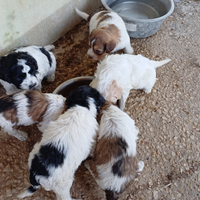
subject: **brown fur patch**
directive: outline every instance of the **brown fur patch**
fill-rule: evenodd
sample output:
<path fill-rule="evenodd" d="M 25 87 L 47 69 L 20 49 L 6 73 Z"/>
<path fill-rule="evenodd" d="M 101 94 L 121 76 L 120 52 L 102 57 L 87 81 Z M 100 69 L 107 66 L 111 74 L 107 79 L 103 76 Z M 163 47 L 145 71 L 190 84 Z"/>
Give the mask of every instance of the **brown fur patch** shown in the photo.
<path fill-rule="evenodd" d="M 100 13 L 99 14 L 96 19 L 98 20 L 99 18 L 106 14 L 111 13 L 108 11 L 104 11 Z M 95 13 L 96 12 L 92 13 L 88 16 L 87 21 L 90 22 L 91 18 L 95 15 L 93 14 L 97 14 Z"/>
<path fill-rule="evenodd" d="M 3 115 L 7 121 L 8 120 L 11 121 L 13 123 L 18 123 L 17 111 L 16 108 L 11 108 L 13 109 L 10 109 L 4 112 Z"/>
<path fill-rule="evenodd" d="M 7 102 L 7 103 L 9 106 L 5 108 L 2 108 L 2 113 L 6 120 L 8 120 L 12 122 L 13 123 L 18 123 L 17 112 L 16 106 L 15 106 L 13 98 L 14 95 L 6 95 L 1 98 L 2 104 L 3 102 Z M 4 110 L 5 109 L 7 110 Z"/>
<path fill-rule="evenodd" d="M 99 21 L 97 25 L 97 27 L 98 27 L 100 23 L 109 19 L 112 19 L 112 17 L 108 15 L 103 15 Z"/>
<path fill-rule="evenodd" d="M 124 192 L 131 184 L 134 179 L 138 177 L 138 171 L 137 173 L 139 166 L 138 168 L 138 163 L 139 161 L 137 157 L 137 156 L 133 157 L 125 157 L 122 163 L 121 168 L 122 176 L 128 177 L 130 176 L 134 177 L 130 181 L 125 183 L 121 188 L 120 193 Z"/>
<path fill-rule="evenodd" d="M 120 42 L 120 36 L 121 38 L 120 31 L 116 26 L 117 25 L 111 24 L 109 24 L 108 27 L 104 27 L 103 29 L 105 29 L 109 31 L 112 36 L 112 38 L 116 43 L 116 44 Z"/>
<path fill-rule="evenodd" d="M 92 171 L 93 176 L 96 178 L 98 178 L 98 174 L 95 162 L 92 160 L 87 161 L 89 162 L 89 166 L 91 171 Z"/>
<path fill-rule="evenodd" d="M 107 98 L 107 100 L 112 102 L 117 103 L 115 102 L 119 99 L 121 99 L 122 93 L 122 88 L 118 86 L 116 80 L 113 80 L 111 85 L 110 86 L 108 90 L 108 94 L 109 94 Z"/>
<path fill-rule="evenodd" d="M 96 55 L 98 58 L 99 59 L 103 58 L 106 54 L 111 52 L 116 46 L 120 41 L 120 30 L 113 24 L 111 24 L 107 26 L 109 27 L 103 27 L 99 29 L 95 29 L 91 32 L 89 42 L 90 46 L 91 46 L 91 42 L 94 41 L 93 46 L 93 50 Z"/>
<path fill-rule="evenodd" d="M 101 12 L 100 12 L 96 19 L 98 20 L 99 19 L 105 15 L 109 14 L 111 12 L 107 11 L 103 11 Z"/>
<path fill-rule="evenodd" d="M 122 176 L 127 176 L 134 175 L 134 173 L 136 177 L 137 173 L 136 173 L 138 169 L 138 161 L 139 163 L 137 156 L 134 157 L 124 157 L 122 161 L 121 169 L 122 173 Z"/>
<path fill-rule="evenodd" d="M 43 117 L 48 107 L 49 103 L 44 94 L 38 91 L 34 90 L 31 90 L 26 93 L 26 97 L 28 98 L 29 108 L 29 114 L 28 112 L 29 117 L 32 117 L 33 121 L 37 122 L 35 121 L 41 122 L 43 119 Z"/>
<path fill-rule="evenodd" d="M 115 158 L 120 155 L 124 153 L 125 153 L 126 149 L 126 143 L 123 143 L 121 138 L 105 137 L 103 136 L 97 143 L 93 158 L 96 165 L 100 165 L 108 163 L 111 159 L 113 157 Z"/>

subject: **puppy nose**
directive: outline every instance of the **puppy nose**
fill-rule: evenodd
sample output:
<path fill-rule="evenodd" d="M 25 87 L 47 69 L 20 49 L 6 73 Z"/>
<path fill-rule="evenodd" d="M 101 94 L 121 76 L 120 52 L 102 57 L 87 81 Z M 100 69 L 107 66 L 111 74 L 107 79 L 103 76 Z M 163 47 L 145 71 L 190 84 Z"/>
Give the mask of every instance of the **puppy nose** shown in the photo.
<path fill-rule="evenodd" d="M 35 87 L 36 85 L 36 83 L 32 84 L 29 86 L 29 89 L 31 89 Z"/>

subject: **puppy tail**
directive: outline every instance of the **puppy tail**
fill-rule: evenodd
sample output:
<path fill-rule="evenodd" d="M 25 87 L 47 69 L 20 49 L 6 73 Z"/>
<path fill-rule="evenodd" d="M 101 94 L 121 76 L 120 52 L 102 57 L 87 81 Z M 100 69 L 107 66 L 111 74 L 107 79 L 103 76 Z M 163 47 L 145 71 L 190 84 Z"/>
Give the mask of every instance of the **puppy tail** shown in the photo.
<path fill-rule="evenodd" d="M 30 186 L 27 190 L 22 193 L 18 195 L 18 198 L 22 198 L 33 195 L 34 192 L 39 189 L 40 186 Z"/>
<path fill-rule="evenodd" d="M 159 67 L 171 61 L 171 59 L 168 59 L 160 61 L 155 61 L 151 60 L 151 62 L 153 62 L 155 68 Z"/>
<path fill-rule="evenodd" d="M 75 6 L 75 10 L 78 15 L 87 21 L 89 16 L 87 13 L 81 11 L 76 7 Z"/>
<path fill-rule="evenodd" d="M 55 46 L 53 45 L 47 45 L 43 47 L 48 51 L 49 51 L 55 48 Z"/>

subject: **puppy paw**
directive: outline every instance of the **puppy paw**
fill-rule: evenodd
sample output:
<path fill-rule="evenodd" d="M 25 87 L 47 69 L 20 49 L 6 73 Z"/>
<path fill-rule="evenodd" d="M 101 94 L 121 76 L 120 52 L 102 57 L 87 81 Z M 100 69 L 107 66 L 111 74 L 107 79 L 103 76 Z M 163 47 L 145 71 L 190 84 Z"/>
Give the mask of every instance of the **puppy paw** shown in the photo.
<path fill-rule="evenodd" d="M 144 162 L 143 161 L 139 161 L 138 164 L 138 172 L 141 172 L 143 170 L 144 166 Z"/>
<path fill-rule="evenodd" d="M 12 136 L 14 136 L 18 139 L 22 141 L 23 141 L 27 140 L 28 136 L 28 134 L 22 131 L 19 131 L 19 129 L 15 135 Z"/>
<path fill-rule="evenodd" d="M 125 48 L 125 53 L 129 54 L 133 54 L 134 53 L 134 49 L 130 46 L 126 47 Z"/>
<path fill-rule="evenodd" d="M 151 89 L 144 89 L 144 92 L 148 94 L 149 93 L 151 93 Z"/>
<path fill-rule="evenodd" d="M 47 81 L 50 82 L 54 82 L 55 78 L 55 74 L 53 74 L 48 76 L 47 77 Z"/>

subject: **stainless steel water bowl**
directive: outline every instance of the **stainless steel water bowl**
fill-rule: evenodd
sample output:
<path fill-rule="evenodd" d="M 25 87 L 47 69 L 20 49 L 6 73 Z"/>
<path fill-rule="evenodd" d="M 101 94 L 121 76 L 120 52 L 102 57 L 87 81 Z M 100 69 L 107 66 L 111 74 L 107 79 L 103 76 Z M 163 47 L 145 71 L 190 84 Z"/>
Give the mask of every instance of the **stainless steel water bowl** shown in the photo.
<path fill-rule="evenodd" d="M 130 37 L 137 38 L 143 38 L 148 37 L 156 33 L 159 29 L 164 20 L 165 19 L 170 15 L 171 15 L 174 9 L 174 4 L 173 0 L 101 0 L 102 3 L 104 7 L 108 10 L 113 11 L 119 14 L 125 22 L 127 30 L 130 36 Z"/>
<path fill-rule="evenodd" d="M 78 77 L 70 79 L 64 82 L 57 87 L 53 92 L 55 94 L 60 94 L 67 98 L 68 94 L 72 91 L 80 86 L 85 85 L 89 85 L 91 81 L 92 81 L 94 77 L 92 76 L 85 76 L 81 77 Z M 118 100 L 117 105 L 120 109 L 122 109 L 122 105 L 121 100 Z"/>

